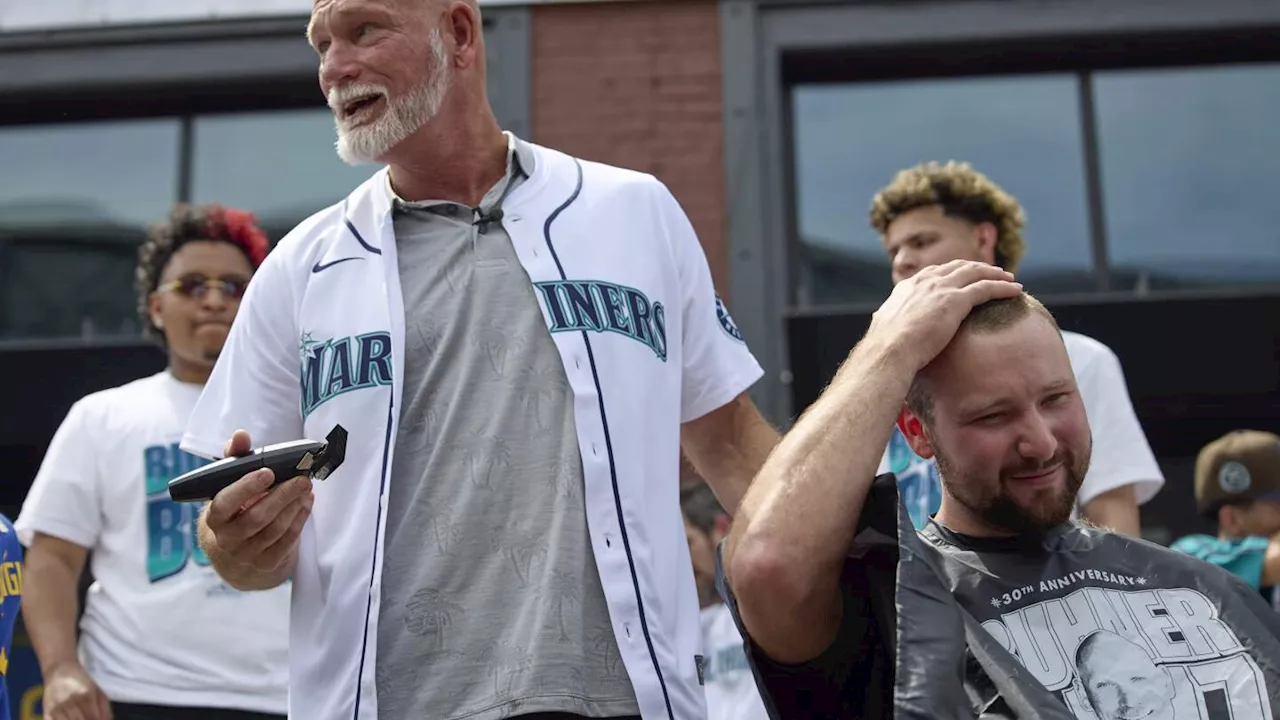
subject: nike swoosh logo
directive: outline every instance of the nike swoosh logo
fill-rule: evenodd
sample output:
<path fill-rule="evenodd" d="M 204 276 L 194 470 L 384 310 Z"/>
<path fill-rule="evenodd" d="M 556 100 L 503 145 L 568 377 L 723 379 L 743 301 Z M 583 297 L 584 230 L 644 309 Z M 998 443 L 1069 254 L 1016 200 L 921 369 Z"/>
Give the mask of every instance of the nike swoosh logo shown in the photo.
<path fill-rule="evenodd" d="M 348 257 L 335 260 L 326 264 L 322 264 L 318 262 L 313 266 L 312 271 L 314 273 L 319 273 L 333 266 L 347 261 L 364 259 L 359 257 Z"/>

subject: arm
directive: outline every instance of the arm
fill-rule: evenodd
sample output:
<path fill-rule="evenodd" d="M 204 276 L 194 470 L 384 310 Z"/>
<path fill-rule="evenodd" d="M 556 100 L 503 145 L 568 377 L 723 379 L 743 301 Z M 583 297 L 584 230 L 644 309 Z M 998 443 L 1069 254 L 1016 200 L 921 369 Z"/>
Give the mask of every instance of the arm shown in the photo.
<path fill-rule="evenodd" d="M 86 548 L 58 538 L 36 532 L 24 562 L 22 609 L 23 620 L 39 662 L 44 685 L 44 716 L 53 720 L 64 718 L 81 718 L 85 720 L 108 720 L 112 717 L 109 700 L 80 664 L 77 651 L 78 585 L 88 552 Z"/>
<path fill-rule="evenodd" d="M 798 663 L 814 659 L 832 644 L 842 623 L 841 574 L 852 546 L 859 518 L 892 429 L 916 373 L 935 357 L 948 343 L 973 306 L 994 298 L 1015 296 L 1022 290 L 1009 273 L 985 264 L 959 261 L 927 269 L 899 285 L 876 313 L 864 338 L 858 343 L 821 397 L 806 411 L 774 451 L 743 499 L 725 548 L 726 577 L 737 596 L 740 616 L 753 641 L 776 661 Z"/>
<path fill-rule="evenodd" d="M 1094 524 L 1111 530 L 1117 533 L 1134 537 L 1140 537 L 1139 511 L 1133 484 L 1113 488 L 1098 495 L 1083 506 L 1083 513 L 1088 520 Z"/>
<path fill-rule="evenodd" d="M 782 663 L 801 663 L 818 657 L 834 640 L 842 618 L 840 575 L 853 541 L 857 521 L 891 431 L 915 372 L 897 360 L 894 347 L 869 336 L 854 349 L 824 393 L 800 418 L 766 462 L 743 501 L 725 547 L 726 575 L 738 598 L 739 613 L 752 639 L 765 653 Z"/>
<path fill-rule="evenodd" d="M 101 480 L 96 466 L 84 460 L 96 456 L 93 429 L 99 426 L 97 411 L 87 399 L 75 403 L 56 432 L 14 524 L 19 540 L 29 548 L 23 561 L 21 612 L 44 677 L 44 716 L 53 720 L 76 718 L 99 720 L 111 717 L 108 700 L 79 663 L 77 620 L 80 582 L 89 549 L 96 546 L 103 528 L 99 488 Z"/>
<path fill-rule="evenodd" d="M 701 477 L 707 481 L 727 513 L 732 516 L 750 484 L 779 440 L 779 435 L 761 415 L 748 395 L 743 393 L 728 404 L 692 421 L 684 423 L 681 430 L 681 442 L 687 456 Z"/>
<path fill-rule="evenodd" d="M 1094 524 L 1128 536 L 1140 536 L 1140 506 L 1157 493 L 1164 484 L 1163 475 L 1146 438 L 1132 404 L 1119 358 L 1107 347 L 1090 338 L 1078 338 L 1071 344 L 1079 347 L 1072 360 L 1092 431 L 1093 446 L 1091 463 L 1079 493 L 1079 506 L 1085 518 Z"/>
<path fill-rule="evenodd" d="M 50 677 L 61 669 L 79 666 L 77 647 L 78 587 L 88 553 L 87 549 L 74 543 L 37 532 L 24 560 L 24 591 L 22 601 L 22 614 L 44 677 Z"/>

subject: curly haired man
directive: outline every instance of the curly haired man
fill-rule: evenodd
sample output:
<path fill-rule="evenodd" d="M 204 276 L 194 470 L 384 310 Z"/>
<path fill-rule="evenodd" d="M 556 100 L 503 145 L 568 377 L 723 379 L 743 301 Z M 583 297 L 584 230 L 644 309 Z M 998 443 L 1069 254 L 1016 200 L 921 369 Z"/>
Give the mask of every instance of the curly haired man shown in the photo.
<path fill-rule="evenodd" d="M 167 351 L 168 367 L 160 373 L 86 396 L 74 404 L 55 435 L 15 525 L 27 552 L 23 612 L 44 679 L 44 717 L 53 720 L 130 720 L 148 718 L 249 719 L 285 716 L 289 587 L 258 593 L 234 592 L 219 579 L 195 540 L 194 521 L 198 509 L 173 503 L 166 492 L 169 479 L 207 462 L 179 450 L 180 436 L 225 341 L 250 278 L 268 253 L 268 240 L 249 213 L 215 206 L 177 205 L 167 220 L 152 227 L 140 249 L 136 278 L 139 313 L 146 333 Z M 78 581 L 89 554 L 93 579 L 78 623 Z"/>
<path fill-rule="evenodd" d="M 955 260 L 976 260 L 999 266 L 1015 275 L 1027 248 L 1022 233 L 1026 214 L 1017 199 L 967 163 L 926 162 L 900 172 L 871 200 L 870 225 L 881 234 L 895 285 L 925 268 Z M 1086 408 L 1094 441 L 1091 465 L 1077 496 L 1077 512 L 1093 523 L 1134 537 L 1140 534 L 1139 506 L 1155 496 L 1165 481 L 1133 409 L 1119 359 L 1109 347 L 1091 337 L 1064 331 L 1063 338 Z M 878 470 L 895 473 L 899 481 L 899 493 L 917 527 L 924 527 L 930 516 L 938 510 L 944 490 L 935 460 L 914 455 L 900 431 L 895 431 Z M 998 407 L 974 422 L 997 423 L 1015 419 L 1002 416 Z"/>

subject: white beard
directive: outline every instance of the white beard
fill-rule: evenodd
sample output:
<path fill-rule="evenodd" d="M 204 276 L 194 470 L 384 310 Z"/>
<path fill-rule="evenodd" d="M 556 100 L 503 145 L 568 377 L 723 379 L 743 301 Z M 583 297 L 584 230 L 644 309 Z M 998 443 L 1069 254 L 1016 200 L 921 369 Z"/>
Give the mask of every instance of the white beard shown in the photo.
<path fill-rule="evenodd" d="M 335 112 L 335 126 L 337 134 L 336 149 L 340 158 L 349 165 L 376 163 L 396 146 L 422 127 L 439 113 L 452 79 L 443 40 L 438 29 L 431 29 L 429 40 L 434 65 L 428 78 L 408 93 L 392 100 L 386 88 L 378 85 L 357 83 L 331 88 L 328 99 L 331 110 Z M 340 116 L 340 107 L 352 98 L 380 93 L 388 104 L 381 117 L 369 124 L 352 128 L 345 127 Z"/>

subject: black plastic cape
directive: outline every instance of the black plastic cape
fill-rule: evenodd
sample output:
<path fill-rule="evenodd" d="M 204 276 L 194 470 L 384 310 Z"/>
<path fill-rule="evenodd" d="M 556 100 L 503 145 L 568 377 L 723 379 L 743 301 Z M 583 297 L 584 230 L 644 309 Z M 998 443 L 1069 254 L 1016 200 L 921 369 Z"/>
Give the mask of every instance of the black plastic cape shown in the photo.
<path fill-rule="evenodd" d="M 973 719 L 1102 720 L 1133 717 L 1168 720 L 1280 720 L 1280 617 L 1254 589 L 1220 568 L 1155 544 L 1069 523 L 1041 537 L 996 541 L 960 538 L 932 525 L 918 533 L 897 498 L 895 478 L 885 475 L 877 478 L 865 506 L 856 551 L 861 556 L 878 545 L 897 544 L 896 572 L 879 573 L 892 588 L 896 617 L 880 625 L 897 624 L 882 635 L 894 638 L 893 717 L 899 720 Z M 766 697 L 765 704 L 776 720 L 787 720 Z M 734 600 L 720 572 L 721 595 Z"/>

